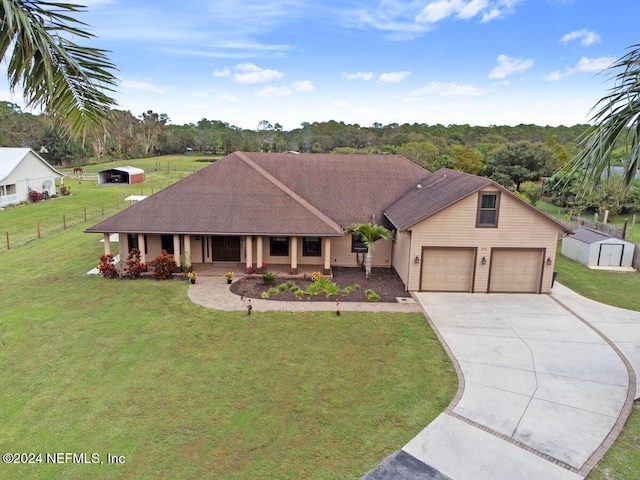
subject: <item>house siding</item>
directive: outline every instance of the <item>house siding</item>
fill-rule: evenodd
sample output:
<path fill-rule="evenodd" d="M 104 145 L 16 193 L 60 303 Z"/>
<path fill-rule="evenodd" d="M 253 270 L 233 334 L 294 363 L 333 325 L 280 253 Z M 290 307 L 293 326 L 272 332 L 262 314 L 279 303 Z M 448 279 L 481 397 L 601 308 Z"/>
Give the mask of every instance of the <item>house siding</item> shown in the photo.
<path fill-rule="evenodd" d="M 30 151 L 16 167 L 2 182 L 3 185 L 15 185 L 15 191 L 19 202 L 29 200 L 29 189 L 40 192 L 44 191 L 43 182 L 49 179 L 52 183 L 52 187 L 48 190 L 49 195 L 51 196 L 56 194 L 55 180 L 58 176 L 32 153 Z"/>
<path fill-rule="evenodd" d="M 353 267 L 357 266 L 356 257 L 356 253 L 351 251 L 352 243 L 352 237 L 350 233 L 341 237 L 332 238 L 331 251 L 331 266 Z M 374 245 L 372 264 L 373 267 L 391 267 L 392 241 L 379 240 Z"/>
<path fill-rule="evenodd" d="M 392 256 L 392 265 L 405 285 L 408 285 L 409 271 L 409 262 L 411 262 L 414 257 L 410 257 L 409 252 L 411 248 L 411 234 L 408 232 L 397 232 L 394 241 Z"/>
<path fill-rule="evenodd" d="M 544 259 L 550 257 L 553 263 L 555 257 L 557 241 L 561 228 L 543 217 L 533 214 L 527 206 L 507 193 L 501 192 L 498 227 L 492 228 L 476 227 L 478 200 L 479 193 L 471 195 L 446 209 L 423 221 L 411 228 L 411 247 L 408 258 L 422 257 L 422 247 L 477 247 L 475 266 L 474 292 L 487 292 L 488 288 L 491 253 L 491 248 L 545 248 Z M 420 289 L 421 265 L 410 264 L 408 287 L 411 291 Z M 550 292 L 552 279 L 553 265 L 547 266 L 545 261 L 541 292 L 546 293 Z M 494 187 L 487 187 L 479 192 L 489 192 L 496 191 Z M 482 257 L 486 257 L 487 263 L 482 265 Z"/>

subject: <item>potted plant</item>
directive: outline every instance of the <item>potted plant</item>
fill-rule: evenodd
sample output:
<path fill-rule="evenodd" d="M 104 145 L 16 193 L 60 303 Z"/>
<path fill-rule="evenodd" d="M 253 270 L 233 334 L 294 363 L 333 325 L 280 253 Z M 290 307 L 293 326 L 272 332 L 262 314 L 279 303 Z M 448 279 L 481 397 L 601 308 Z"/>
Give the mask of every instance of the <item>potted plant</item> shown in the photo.
<path fill-rule="evenodd" d="M 225 276 L 226 279 L 228 284 L 232 284 L 233 272 L 230 271 L 226 273 Z"/>
<path fill-rule="evenodd" d="M 196 284 L 197 274 L 195 271 L 192 270 L 187 273 L 187 275 L 189 280 L 191 284 Z"/>

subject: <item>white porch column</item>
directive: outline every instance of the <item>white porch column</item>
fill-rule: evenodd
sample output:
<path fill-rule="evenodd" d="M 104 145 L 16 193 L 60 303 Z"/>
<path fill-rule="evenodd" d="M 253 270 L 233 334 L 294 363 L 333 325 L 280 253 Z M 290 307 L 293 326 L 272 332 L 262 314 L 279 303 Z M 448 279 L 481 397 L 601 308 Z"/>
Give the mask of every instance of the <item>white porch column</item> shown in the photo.
<path fill-rule="evenodd" d="M 191 235 L 185 235 L 184 238 L 184 245 L 185 267 L 190 268 L 192 263 L 191 260 Z"/>
<path fill-rule="evenodd" d="M 146 252 L 145 250 L 146 238 L 144 234 L 139 234 L 138 237 L 138 243 L 140 254 L 141 262 L 145 264 L 146 264 Z"/>
<path fill-rule="evenodd" d="M 257 236 L 256 241 L 256 249 L 257 253 L 256 258 L 256 264 L 257 268 L 261 268 L 263 261 L 263 237 L 261 236 Z"/>
<path fill-rule="evenodd" d="M 330 272 L 331 264 L 331 238 L 329 237 L 325 237 L 324 240 L 324 273 L 327 274 Z"/>
<path fill-rule="evenodd" d="M 245 238 L 246 260 L 246 268 L 248 269 L 253 266 L 252 265 L 253 262 L 252 257 L 252 238 L 249 234 Z"/>
<path fill-rule="evenodd" d="M 178 234 L 174 234 L 173 237 L 174 254 L 173 254 L 175 262 L 177 267 L 181 267 L 180 252 L 180 238 Z"/>
<path fill-rule="evenodd" d="M 291 250 L 290 254 L 291 258 L 291 269 L 295 271 L 298 267 L 298 262 L 297 258 L 298 252 L 298 237 L 293 236 L 295 237 L 291 237 Z"/>
<path fill-rule="evenodd" d="M 110 239 L 110 235 L 109 233 L 105 233 L 103 234 L 104 242 L 104 249 L 105 255 L 110 255 L 111 253 Z"/>

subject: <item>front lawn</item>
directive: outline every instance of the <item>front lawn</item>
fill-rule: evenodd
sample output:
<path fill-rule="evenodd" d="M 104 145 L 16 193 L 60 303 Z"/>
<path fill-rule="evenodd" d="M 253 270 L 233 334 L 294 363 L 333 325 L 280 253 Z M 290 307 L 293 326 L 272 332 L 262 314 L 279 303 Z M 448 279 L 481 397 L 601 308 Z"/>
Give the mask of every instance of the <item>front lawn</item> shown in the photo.
<path fill-rule="evenodd" d="M 421 314 L 322 313 L 240 312 L 211 311 L 188 302 L 186 282 L 124 281 L 85 277 L 103 251 L 97 235 L 83 234 L 79 225 L 0 254 L 0 327 L 4 344 L 0 343 L 0 451 L 42 453 L 42 464 L 0 466 L 0 478 L 25 479 L 64 478 L 68 479 L 103 478 L 321 479 L 358 478 L 414 436 L 449 404 L 457 384 L 454 368 Z M 98 453 L 103 464 L 45 464 L 46 453 Z M 107 454 L 124 457 L 125 464 L 107 464 Z"/>

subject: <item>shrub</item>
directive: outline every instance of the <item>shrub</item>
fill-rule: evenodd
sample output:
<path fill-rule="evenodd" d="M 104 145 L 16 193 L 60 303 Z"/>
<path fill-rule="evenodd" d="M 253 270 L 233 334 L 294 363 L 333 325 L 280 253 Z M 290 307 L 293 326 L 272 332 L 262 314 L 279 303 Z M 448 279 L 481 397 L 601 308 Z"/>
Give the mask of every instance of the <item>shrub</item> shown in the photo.
<path fill-rule="evenodd" d="M 261 298 L 266 299 L 270 298 L 269 297 L 269 293 L 267 292 L 262 292 L 261 294 Z"/>
<path fill-rule="evenodd" d="M 128 276 L 133 279 L 140 278 L 142 272 L 145 271 L 146 267 L 141 261 L 140 251 L 134 247 L 130 252 L 126 260 L 125 267 L 125 271 Z"/>
<path fill-rule="evenodd" d="M 262 282 L 266 285 L 272 285 L 276 283 L 276 274 L 272 272 L 268 271 L 265 271 L 262 275 Z"/>
<path fill-rule="evenodd" d="M 322 273 L 318 271 L 314 271 L 311 276 L 312 283 L 317 281 L 321 278 L 323 277 Z"/>
<path fill-rule="evenodd" d="M 320 277 L 310 285 L 307 288 L 306 293 L 310 295 L 317 295 L 321 293 L 325 294 L 328 297 L 337 294 L 340 290 L 337 284 L 326 277 Z"/>
<path fill-rule="evenodd" d="M 70 188 L 63 184 L 63 185 L 60 186 L 60 192 L 62 196 L 66 196 L 70 195 Z"/>
<path fill-rule="evenodd" d="M 29 189 L 29 198 L 31 202 L 36 203 L 43 200 L 45 196 L 44 192 L 40 192 L 33 190 Z"/>
<path fill-rule="evenodd" d="M 365 289 L 365 294 L 368 300 L 371 301 L 378 301 L 380 300 L 380 296 L 373 290 L 371 289 L 367 289 L 366 291 Z"/>
<path fill-rule="evenodd" d="M 301 289 L 299 287 L 297 290 L 293 290 L 293 292 L 294 296 L 298 299 L 301 299 L 303 296 L 305 292 Z"/>
<path fill-rule="evenodd" d="M 149 264 L 151 267 L 151 275 L 156 279 L 160 280 L 164 280 L 172 278 L 173 274 L 173 270 L 175 269 L 176 265 L 173 255 L 168 254 L 166 250 L 162 250 L 160 255 L 152 260 Z"/>
<path fill-rule="evenodd" d="M 272 287 L 266 292 L 270 295 L 276 295 L 280 293 L 280 290 L 276 287 Z"/>
<path fill-rule="evenodd" d="M 116 278 L 120 275 L 114 263 L 114 256 L 111 254 L 107 254 L 100 257 L 100 264 L 98 265 L 98 269 L 101 275 L 105 278 Z"/>

